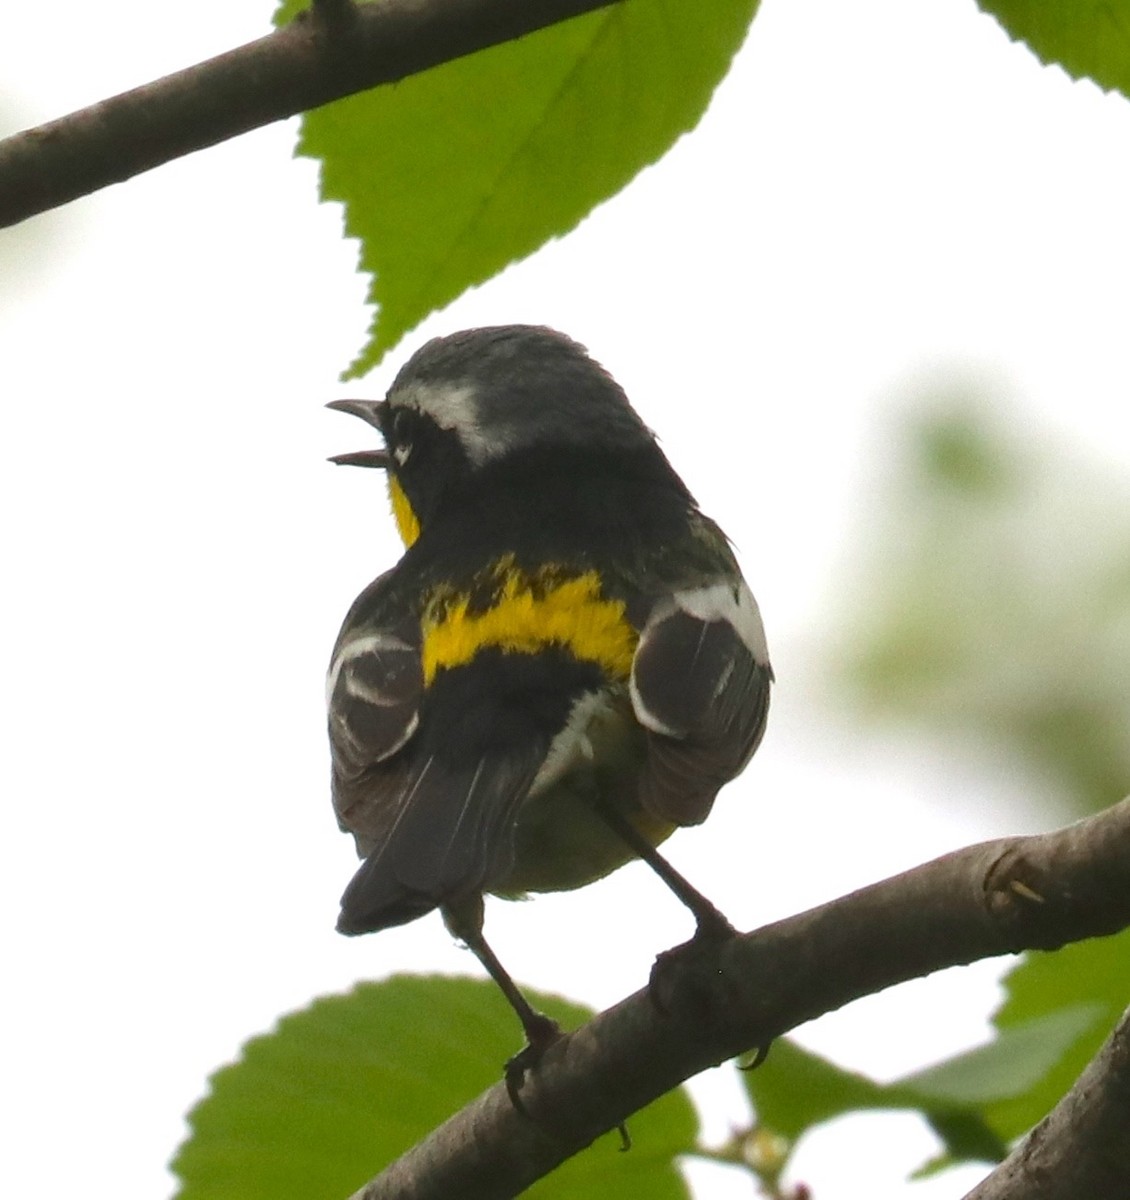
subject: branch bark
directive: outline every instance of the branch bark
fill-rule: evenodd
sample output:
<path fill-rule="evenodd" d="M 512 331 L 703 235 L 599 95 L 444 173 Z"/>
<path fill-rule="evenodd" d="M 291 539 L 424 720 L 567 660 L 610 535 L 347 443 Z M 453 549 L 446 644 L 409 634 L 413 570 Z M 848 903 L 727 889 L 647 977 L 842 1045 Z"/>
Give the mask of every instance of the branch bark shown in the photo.
<path fill-rule="evenodd" d="M 730 940 L 654 978 L 656 995 L 643 989 L 553 1045 L 521 1090 L 528 1117 L 516 1113 L 501 1083 L 489 1089 L 356 1193 L 352 1200 L 500 1200 L 511 1197 L 683 1080 L 866 994 L 945 967 L 1029 949 L 1054 949 L 1072 941 L 1111 934 L 1130 925 L 1130 799 L 1103 813 L 1051 834 L 993 841 L 961 850 L 807 912 Z M 1102 1143 L 1060 1153 L 1058 1170 L 1077 1170 L 1081 1154 L 1105 1155 L 1116 1161 L 1123 1181 L 1130 1176 L 1130 1149 L 1121 1120 L 1105 1124 L 1059 1124 L 1046 1137 L 1074 1136 L 1085 1129 Z M 1127 1047 L 1124 1032 L 1115 1057 L 1121 1062 Z M 1061 1192 L 1025 1192 L 1056 1198 Z M 1121 1104 L 1127 1103 L 1123 1074 Z"/>
<path fill-rule="evenodd" d="M 1082 1197 L 1117 1197 L 1126 1195 L 1130 1176 L 1130 1153 L 1127 1149 L 1127 1133 L 1130 1129 L 1130 1008 L 1068 1094 L 997 1169 L 967 1196 L 965 1200 L 1078 1200 Z"/>
<path fill-rule="evenodd" d="M 313 7 L 276 32 L 217 57 L 0 142 L 0 227 L 7 226 L 207 146 L 374 86 L 385 84 L 613 3 L 618 0 L 395 0 L 358 4 L 350 0 L 313 0 Z"/>

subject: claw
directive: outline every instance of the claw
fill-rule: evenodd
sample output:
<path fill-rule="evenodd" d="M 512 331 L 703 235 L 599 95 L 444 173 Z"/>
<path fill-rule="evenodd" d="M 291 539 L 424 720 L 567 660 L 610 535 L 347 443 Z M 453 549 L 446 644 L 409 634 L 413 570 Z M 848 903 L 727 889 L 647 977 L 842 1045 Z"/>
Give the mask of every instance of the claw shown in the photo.
<path fill-rule="evenodd" d="M 695 933 L 690 940 L 658 955 L 651 971 L 648 990 L 652 1003 L 661 1016 L 666 1017 L 671 1013 L 670 999 L 679 991 L 691 1004 L 695 1003 L 695 978 L 717 971 L 717 950 L 738 932 L 723 915 L 712 907 L 700 914 Z M 704 997 L 698 1005 L 705 1012 L 707 1003 Z"/>
<path fill-rule="evenodd" d="M 772 1041 L 770 1041 L 755 1047 L 753 1058 L 747 1063 L 739 1064 L 739 1069 L 743 1071 L 751 1071 L 756 1069 L 762 1065 L 768 1057 L 772 1046 Z"/>
<path fill-rule="evenodd" d="M 525 1047 L 505 1063 L 504 1078 L 508 1095 L 515 1110 L 528 1119 L 533 1119 L 521 1099 L 520 1093 L 526 1074 L 536 1068 L 547 1050 L 561 1035 L 562 1031 L 557 1022 L 543 1014 L 530 1010 L 529 1016 L 522 1019 L 528 1041 Z"/>

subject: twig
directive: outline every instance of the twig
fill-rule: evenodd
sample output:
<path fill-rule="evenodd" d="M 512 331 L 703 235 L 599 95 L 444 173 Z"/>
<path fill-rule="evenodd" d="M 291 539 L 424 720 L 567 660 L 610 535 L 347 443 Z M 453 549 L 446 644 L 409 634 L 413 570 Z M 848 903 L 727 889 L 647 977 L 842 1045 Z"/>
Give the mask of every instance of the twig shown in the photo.
<path fill-rule="evenodd" d="M 1086 938 L 1114 933 L 1130 924 L 1130 803 L 1129 799 L 1092 818 L 1051 834 L 994 841 L 961 850 L 808 912 L 730 940 L 684 979 L 665 971 L 663 983 L 678 983 L 657 1005 L 647 991 L 640 991 L 553 1045 L 523 1088 L 523 1102 L 532 1120 L 517 1114 L 499 1082 L 358 1191 L 353 1200 L 499 1200 L 514 1196 L 582 1148 L 685 1079 L 856 998 L 945 967 L 1027 949 L 1048 949 Z M 1122 1179 L 1130 1178 L 1130 1139 L 1121 1139 L 1116 1148 Z M 1088 1148 L 1075 1145 L 1070 1158 L 1077 1160 Z"/>
<path fill-rule="evenodd" d="M 1084 1197 L 1113 1198 L 1130 1194 L 1130 1028 L 1129 1008 L 1071 1090 L 1044 1120 L 1037 1125 L 1008 1158 L 968 1195 L 965 1200 L 1080 1200 Z"/>
<path fill-rule="evenodd" d="M 7 226 L 207 146 L 369 88 L 388 83 L 587 12 L 611 5 L 618 0 L 385 0 L 357 5 L 351 0 L 316 0 L 312 8 L 278 31 L 219 56 L 0 142 L 0 227 Z"/>

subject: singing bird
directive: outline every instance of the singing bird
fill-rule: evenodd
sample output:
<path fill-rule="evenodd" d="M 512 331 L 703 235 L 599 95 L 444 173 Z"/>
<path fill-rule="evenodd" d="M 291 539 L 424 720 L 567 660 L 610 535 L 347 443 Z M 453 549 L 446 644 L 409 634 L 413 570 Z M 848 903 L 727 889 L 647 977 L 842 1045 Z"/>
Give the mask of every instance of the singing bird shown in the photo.
<path fill-rule="evenodd" d="M 557 1025 L 531 1007 L 483 938 L 483 896 L 577 889 L 639 856 L 649 862 L 694 912 L 699 931 L 728 928 L 722 916 L 654 850 L 677 828 L 704 821 L 720 788 L 742 771 L 763 737 L 772 676 L 760 613 L 724 534 L 701 510 L 613 378 L 574 341 L 548 328 L 516 325 L 468 330 L 430 341 L 405 364 L 382 401 L 339 400 L 328 406 L 361 417 L 383 435 L 384 448 L 336 456 L 334 462 L 383 468 L 404 555 L 361 593 L 348 612 L 333 651 L 327 686 L 334 807 L 364 861 L 343 894 L 338 929 L 353 936 L 409 922 L 439 907 L 450 931 L 473 951 L 504 992 L 523 1024 L 528 1046 L 508 1064 L 508 1081 L 517 1083 L 558 1033 Z"/>

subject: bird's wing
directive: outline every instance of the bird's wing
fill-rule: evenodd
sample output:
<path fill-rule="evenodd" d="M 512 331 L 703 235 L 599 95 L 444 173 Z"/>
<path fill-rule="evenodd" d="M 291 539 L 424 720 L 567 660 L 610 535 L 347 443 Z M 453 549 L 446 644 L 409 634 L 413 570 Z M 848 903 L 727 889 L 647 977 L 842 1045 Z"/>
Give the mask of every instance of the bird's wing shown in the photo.
<path fill-rule="evenodd" d="M 639 793 L 644 806 L 658 817 L 682 826 L 704 821 L 720 788 L 742 770 L 759 743 L 765 727 L 772 677 L 761 619 L 753 596 L 740 577 L 678 592 L 657 603 L 645 623 L 633 661 L 629 690 L 636 718 L 648 732 L 648 758 Z"/>
<path fill-rule="evenodd" d="M 363 593 L 347 621 L 330 669 L 328 691 L 334 803 L 341 826 L 353 834 L 364 861 L 343 896 L 339 930 L 356 934 L 407 922 L 444 903 L 480 892 L 509 870 L 515 814 L 545 758 L 555 725 L 526 701 L 537 693 L 537 680 L 524 680 L 519 674 L 541 669 L 532 657 L 482 655 L 473 677 L 464 670 L 445 671 L 425 689 L 419 619 L 404 613 L 385 583 L 386 575 Z M 505 677 L 483 679 L 492 669 Z"/>
<path fill-rule="evenodd" d="M 405 622 L 401 628 L 365 628 L 339 645 L 327 681 L 329 731 L 335 778 L 347 787 L 343 798 L 349 799 L 348 785 L 360 779 L 375 765 L 387 761 L 408 742 L 418 727 L 420 703 L 424 686 L 417 622 Z M 348 824 L 348 813 L 338 806 L 339 816 Z"/>

